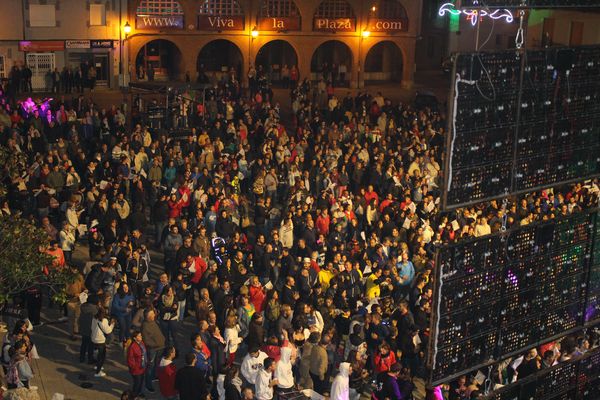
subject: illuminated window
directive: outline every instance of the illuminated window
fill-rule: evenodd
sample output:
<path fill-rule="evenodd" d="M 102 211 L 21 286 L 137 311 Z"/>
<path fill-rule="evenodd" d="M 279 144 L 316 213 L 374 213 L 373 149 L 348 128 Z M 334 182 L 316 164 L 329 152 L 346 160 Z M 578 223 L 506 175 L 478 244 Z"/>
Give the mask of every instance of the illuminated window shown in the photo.
<path fill-rule="evenodd" d="M 339 18 L 354 18 L 354 13 L 352 8 L 348 2 L 344 0 L 324 0 L 319 6 L 315 14 L 316 17 L 323 18 L 328 18 L 332 19 Z"/>
<path fill-rule="evenodd" d="M 200 15 L 219 15 L 236 16 L 240 16 L 244 15 L 241 7 L 237 0 L 204 0 L 200 8 Z"/>
<path fill-rule="evenodd" d="M 293 0 L 263 0 L 261 6 L 259 13 L 259 17 L 299 17 L 300 15 L 298 8 Z"/>
<path fill-rule="evenodd" d="M 141 15 L 163 15 L 167 16 L 178 15 L 183 15 L 183 10 L 181 6 L 178 1 L 174 0 L 142 0 L 136 10 L 136 14 Z"/>
<path fill-rule="evenodd" d="M 375 12 L 371 7 L 371 13 L 373 17 L 384 19 L 403 19 L 407 18 L 407 14 L 405 9 L 402 5 L 398 0 L 381 0 L 373 2 L 373 7 L 375 7 Z"/>
<path fill-rule="evenodd" d="M 5 68 L 5 60 L 4 55 L 0 55 L 0 78 L 4 78 L 6 77 Z"/>

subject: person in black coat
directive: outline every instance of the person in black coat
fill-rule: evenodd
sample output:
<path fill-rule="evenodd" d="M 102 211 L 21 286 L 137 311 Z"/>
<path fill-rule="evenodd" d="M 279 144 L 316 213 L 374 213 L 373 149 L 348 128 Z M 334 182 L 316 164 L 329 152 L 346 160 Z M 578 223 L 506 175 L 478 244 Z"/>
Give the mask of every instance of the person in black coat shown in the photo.
<path fill-rule="evenodd" d="M 206 379 L 204 373 L 199 369 L 195 367 L 196 361 L 196 355 L 193 353 L 187 353 L 185 359 L 186 366 L 177 371 L 175 379 L 175 387 L 179 393 L 179 400 L 193 400 L 208 399 L 209 395 L 206 385 Z"/>
<path fill-rule="evenodd" d="M 234 231 L 234 227 L 227 214 L 227 210 L 221 210 L 218 218 L 217 219 L 215 229 L 218 236 L 223 238 L 227 240 L 233 236 Z"/>
<path fill-rule="evenodd" d="M 225 364 L 226 363 L 225 348 L 225 341 L 220 332 L 219 326 L 210 325 L 208 329 L 210 336 L 208 342 L 208 346 L 211 353 L 211 357 L 212 370 L 215 377 Z"/>
<path fill-rule="evenodd" d="M 94 265 L 85 280 L 85 286 L 90 294 L 97 294 L 103 287 L 105 278 L 109 270 L 108 262 L 104 264 L 98 264 Z"/>
<path fill-rule="evenodd" d="M 254 347 L 259 348 L 263 346 L 265 341 L 265 330 L 263 324 L 263 318 L 261 313 L 256 312 L 252 316 L 251 321 L 249 325 L 249 333 L 247 339 L 247 343 L 250 348 Z"/>

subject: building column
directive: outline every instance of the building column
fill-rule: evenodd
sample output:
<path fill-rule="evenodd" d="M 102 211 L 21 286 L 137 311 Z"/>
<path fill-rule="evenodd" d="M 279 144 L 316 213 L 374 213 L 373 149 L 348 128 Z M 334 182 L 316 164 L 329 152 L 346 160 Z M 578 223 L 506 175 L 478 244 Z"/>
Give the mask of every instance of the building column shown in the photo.
<path fill-rule="evenodd" d="M 405 60 L 403 60 L 403 73 L 401 87 L 405 89 L 411 89 L 414 84 L 415 62 L 415 40 L 407 40 L 409 41 L 404 41 L 403 46 L 405 50 Z"/>

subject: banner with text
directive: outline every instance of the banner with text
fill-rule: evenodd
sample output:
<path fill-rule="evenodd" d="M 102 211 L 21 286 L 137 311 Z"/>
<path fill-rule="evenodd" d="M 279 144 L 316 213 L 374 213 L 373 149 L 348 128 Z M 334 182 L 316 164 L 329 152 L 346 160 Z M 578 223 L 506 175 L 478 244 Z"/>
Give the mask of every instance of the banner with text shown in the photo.
<path fill-rule="evenodd" d="M 368 30 L 372 32 L 391 32 L 408 31 L 408 20 L 404 19 L 370 19 L 368 24 L 369 28 Z"/>
<path fill-rule="evenodd" d="M 313 21 L 313 30 L 317 31 L 336 32 L 354 32 L 356 29 L 356 22 L 354 18 L 343 18 L 331 19 L 329 18 L 315 17 Z"/>
<path fill-rule="evenodd" d="M 238 30 L 244 30 L 244 16 L 219 16 L 199 15 L 198 18 L 198 29 L 201 30 L 219 31 Z"/>
<path fill-rule="evenodd" d="M 183 29 L 184 25 L 184 19 L 183 15 L 162 16 L 158 15 L 136 15 L 136 29 L 158 29 L 162 28 Z"/>
<path fill-rule="evenodd" d="M 258 19 L 258 27 L 259 31 L 296 31 L 300 30 L 301 23 L 300 22 L 300 17 L 263 17 Z"/>
<path fill-rule="evenodd" d="M 60 51 L 64 50 L 65 46 L 65 41 L 19 41 L 19 51 L 28 52 L 37 52 L 56 51 Z"/>

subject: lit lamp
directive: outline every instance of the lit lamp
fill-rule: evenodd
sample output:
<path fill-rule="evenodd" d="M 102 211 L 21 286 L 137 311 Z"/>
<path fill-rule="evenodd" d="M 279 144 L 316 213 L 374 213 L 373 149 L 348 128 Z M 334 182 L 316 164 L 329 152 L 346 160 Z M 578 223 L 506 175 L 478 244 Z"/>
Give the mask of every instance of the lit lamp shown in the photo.
<path fill-rule="evenodd" d="M 126 36 L 124 37 L 128 38 L 127 37 L 131 32 L 132 29 L 130 24 L 128 23 L 130 22 L 126 22 L 124 26 L 123 25 L 123 30 Z"/>
<path fill-rule="evenodd" d="M 361 34 L 363 39 L 365 39 L 369 37 L 371 33 L 371 32 L 367 30 L 363 30 Z"/>
<path fill-rule="evenodd" d="M 256 26 L 255 25 L 251 31 L 251 35 L 253 39 L 257 38 L 259 36 L 259 32 Z"/>

